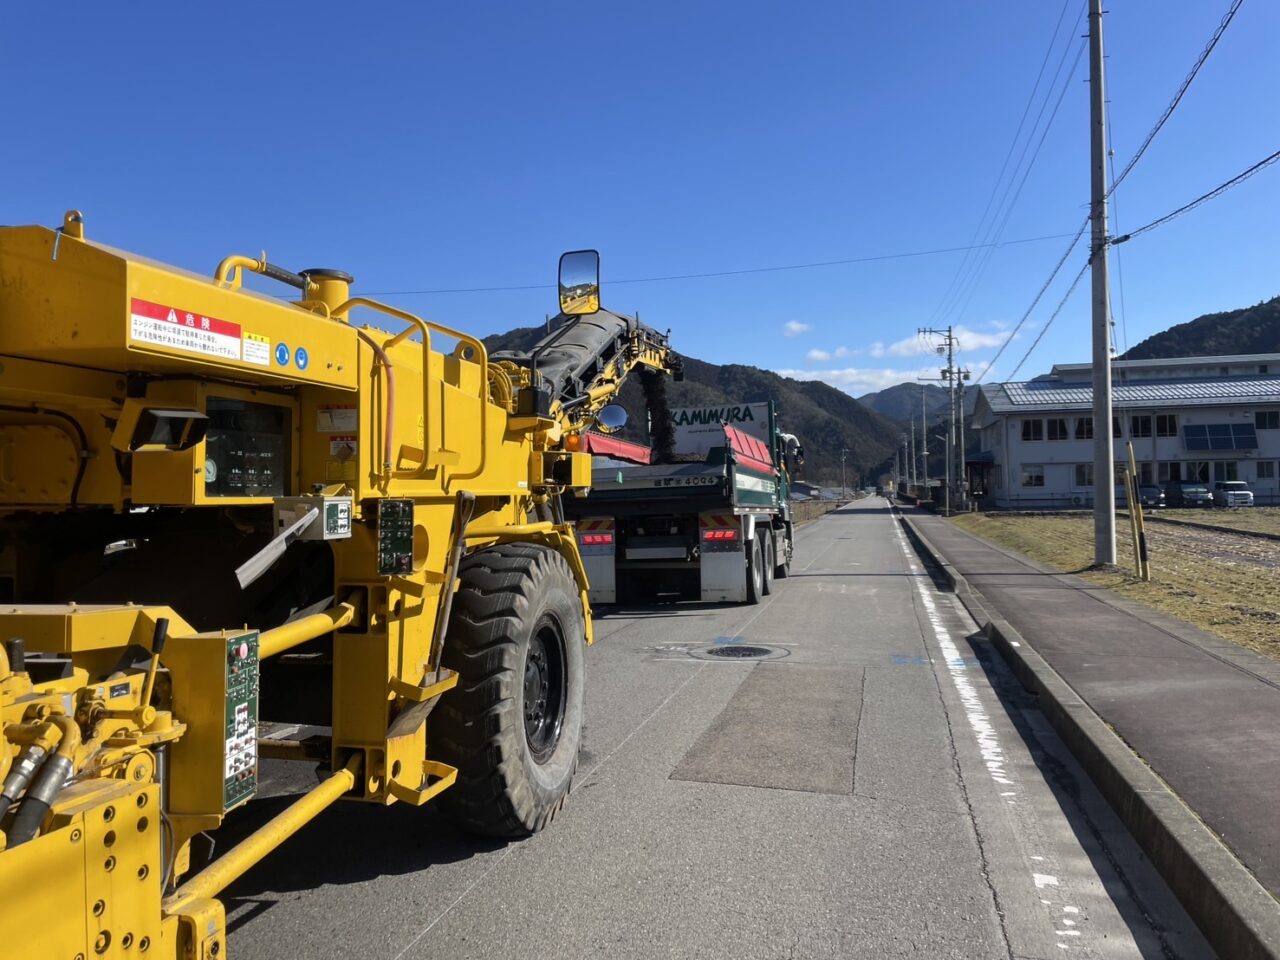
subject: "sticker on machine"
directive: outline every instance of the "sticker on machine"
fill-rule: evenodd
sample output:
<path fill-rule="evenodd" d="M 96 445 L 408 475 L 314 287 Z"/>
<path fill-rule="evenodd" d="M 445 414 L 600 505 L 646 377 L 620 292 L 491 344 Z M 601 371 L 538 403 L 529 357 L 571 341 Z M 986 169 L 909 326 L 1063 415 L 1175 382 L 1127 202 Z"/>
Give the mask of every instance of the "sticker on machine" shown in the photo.
<path fill-rule="evenodd" d="M 356 435 L 337 435 L 329 437 L 330 456 L 340 460 L 348 460 L 356 456 L 358 439 Z"/>
<path fill-rule="evenodd" d="M 131 302 L 131 340 L 135 343 L 142 343 L 185 352 L 237 361 L 241 359 L 241 326 L 236 323 L 139 299 L 134 297 Z"/>
<path fill-rule="evenodd" d="M 358 413 L 355 405 L 323 405 L 317 409 L 317 432 L 330 433 L 350 434 L 358 431 Z"/>
<path fill-rule="evenodd" d="M 271 341 L 269 337 L 247 332 L 243 334 L 243 358 L 245 362 L 251 363 L 263 366 L 269 366 L 271 358 Z"/>

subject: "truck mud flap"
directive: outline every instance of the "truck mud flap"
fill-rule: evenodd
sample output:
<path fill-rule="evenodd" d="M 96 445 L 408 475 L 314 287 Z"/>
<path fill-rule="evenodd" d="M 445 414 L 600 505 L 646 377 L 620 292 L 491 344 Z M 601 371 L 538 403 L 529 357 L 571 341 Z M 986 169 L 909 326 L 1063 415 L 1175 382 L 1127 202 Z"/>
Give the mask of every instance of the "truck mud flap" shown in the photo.
<path fill-rule="evenodd" d="M 612 604 L 617 602 L 615 555 L 617 542 L 615 520 L 611 517 L 583 518 L 577 522 L 577 541 L 589 585 L 589 601 L 593 604 Z"/>
<path fill-rule="evenodd" d="M 746 544 L 742 521 L 730 511 L 708 511 L 699 514 L 700 578 L 700 597 L 701 601 L 742 602 L 746 601 Z"/>

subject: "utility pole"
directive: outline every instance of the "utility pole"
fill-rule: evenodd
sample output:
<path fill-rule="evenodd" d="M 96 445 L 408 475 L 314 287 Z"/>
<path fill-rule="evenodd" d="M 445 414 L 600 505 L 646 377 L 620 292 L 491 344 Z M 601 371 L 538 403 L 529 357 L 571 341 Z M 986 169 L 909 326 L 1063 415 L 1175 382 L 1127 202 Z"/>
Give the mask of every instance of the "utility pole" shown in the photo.
<path fill-rule="evenodd" d="M 909 468 L 908 472 L 910 485 L 915 487 L 917 482 L 915 450 L 915 438 L 914 423 L 909 421 L 909 459 L 908 457 Z"/>
<path fill-rule="evenodd" d="M 926 393 L 924 384 L 921 384 L 921 410 L 922 414 L 921 443 L 921 473 L 923 486 L 928 490 L 929 481 L 928 454 L 927 441 L 928 429 L 926 403 Z"/>
<path fill-rule="evenodd" d="M 1094 432 L 1094 508 L 1095 564 L 1115 564 L 1116 544 L 1114 501 L 1114 462 L 1110 355 L 1109 296 L 1106 182 L 1105 93 L 1101 0 L 1089 0 L 1090 49 L 1091 193 L 1092 347 L 1093 422 Z"/>
<path fill-rule="evenodd" d="M 957 447 L 956 440 L 957 414 L 955 385 L 961 372 L 956 370 L 954 359 L 955 340 L 953 327 L 949 326 L 944 330 L 921 328 L 917 331 L 923 335 L 935 335 L 943 337 L 943 346 L 937 347 L 939 355 L 945 352 L 947 360 L 947 367 L 941 370 L 940 380 L 946 383 L 948 391 L 948 427 L 946 435 L 946 465 L 943 509 L 944 515 L 951 515 L 956 499 L 956 487 L 963 474 L 963 467 L 958 472 L 955 468 Z"/>
<path fill-rule="evenodd" d="M 842 448 L 841 453 L 841 472 L 842 482 L 841 486 L 843 499 L 848 499 L 848 490 L 846 480 L 846 466 L 847 448 Z"/>

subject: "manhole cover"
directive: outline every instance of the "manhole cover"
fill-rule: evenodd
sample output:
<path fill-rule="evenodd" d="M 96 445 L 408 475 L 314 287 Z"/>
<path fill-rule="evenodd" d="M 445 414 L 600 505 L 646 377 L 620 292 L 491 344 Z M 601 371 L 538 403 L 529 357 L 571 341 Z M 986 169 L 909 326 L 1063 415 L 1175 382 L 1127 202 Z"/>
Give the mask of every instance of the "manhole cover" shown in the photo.
<path fill-rule="evenodd" d="M 727 658 L 736 658 L 749 659 L 758 658 L 769 655 L 772 651 L 764 647 L 744 645 L 716 645 L 705 652 L 711 656 Z"/>
<path fill-rule="evenodd" d="M 780 659 L 787 656 L 789 651 L 785 649 L 743 644 L 716 644 L 711 646 L 692 649 L 687 652 L 695 659 L 712 660 L 760 661 Z"/>

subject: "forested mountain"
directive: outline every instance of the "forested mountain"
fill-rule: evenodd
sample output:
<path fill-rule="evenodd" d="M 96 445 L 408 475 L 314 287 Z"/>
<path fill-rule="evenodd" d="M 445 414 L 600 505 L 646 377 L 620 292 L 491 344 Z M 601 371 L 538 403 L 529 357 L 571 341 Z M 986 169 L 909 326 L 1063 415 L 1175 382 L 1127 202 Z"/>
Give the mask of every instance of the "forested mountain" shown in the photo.
<path fill-rule="evenodd" d="M 729 404 L 773 400 L 783 429 L 796 435 L 806 450 L 803 478 L 813 483 L 839 483 L 841 449 L 848 449 L 848 480 L 851 486 L 858 475 L 873 483 L 892 461 L 903 427 L 859 403 L 851 396 L 822 382 L 796 380 L 746 365 L 718 365 L 685 356 L 683 382 L 667 382 L 668 404 L 673 407 Z M 647 419 L 638 377 L 633 377 L 624 385 L 621 401 L 630 414 L 630 423 L 621 436 L 644 442 Z M 487 347 L 491 350 L 529 350 L 546 332 L 543 327 L 521 328 L 484 338 Z"/>
<path fill-rule="evenodd" d="M 1118 358 L 1124 360 L 1164 359 L 1180 357 L 1217 356 L 1280 352 L 1280 296 L 1251 307 L 1205 315 L 1188 322 L 1176 325 L 1141 342 Z"/>

